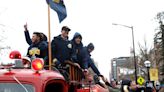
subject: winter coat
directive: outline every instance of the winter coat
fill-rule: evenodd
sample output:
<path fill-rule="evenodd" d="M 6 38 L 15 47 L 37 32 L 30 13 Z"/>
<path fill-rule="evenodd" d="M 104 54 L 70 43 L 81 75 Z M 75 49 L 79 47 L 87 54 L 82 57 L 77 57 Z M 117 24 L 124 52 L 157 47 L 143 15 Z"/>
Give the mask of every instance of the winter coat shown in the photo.
<path fill-rule="evenodd" d="M 48 54 L 48 44 L 44 41 L 39 41 L 41 42 L 34 44 L 33 42 L 28 49 L 27 56 L 31 58 L 33 53 L 35 53 L 35 56 L 38 58 L 43 58 L 43 59 L 47 58 Z"/>
<path fill-rule="evenodd" d="M 60 63 L 64 63 L 66 59 L 67 60 L 70 60 L 72 52 L 72 45 L 70 41 L 68 39 L 64 40 L 61 36 L 60 34 L 59 36 L 55 37 L 54 38 L 51 43 L 52 51 L 52 59 L 56 58 Z"/>
<path fill-rule="evenodd" d="M 90 52 L 89 52 L 87 47 L 83 47 L 83 48 L 79 55 L 78 59 L 81 63 L 81 67 L 84 69 L 88 69 L 90 66 L 92 69 L 97 75 L 101 75 L 99 71 L 95 65 L 92 59 L 91 60 L 91 56 Z"/>
<path fill-rule="evenodd" d="M 79 53 L 77 57 L 77 61 L 78 60 L 80 64 L 83 69 L 88 69 L 89 65 L 88 62 L 91 61 L 92 61 L 91 56 L 91 55 L 88 50 L 87 47 L 83 47 Z"/>
<path fill-rule="evenodd" d="M 73 50 L 72 54 L 71 59 L 72 57 L 73 62 L 77 63 L 81 64 L 80 63 L 77 59 L 77 58 L 79 55 L 79 54 L 83 47 L 83 43 L 81 41 L 80 44 L 77 44 L 75 41 L 76 38 L 79 37 L 80 37 L 82 41 L 82 37 L 80 33 L 76 32 L 74 35 L 73 39 L 71 40 L 72 48 L 72 52 Z"/>

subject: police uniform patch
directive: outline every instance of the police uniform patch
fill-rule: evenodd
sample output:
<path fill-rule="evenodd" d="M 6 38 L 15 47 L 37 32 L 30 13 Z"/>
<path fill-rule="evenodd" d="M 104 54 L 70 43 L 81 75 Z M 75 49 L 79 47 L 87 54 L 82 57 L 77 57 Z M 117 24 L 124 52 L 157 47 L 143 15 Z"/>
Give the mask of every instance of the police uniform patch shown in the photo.
<path fill-rule="evenodd" d="M 68 44 L 67 46 L 68 48 L 72 48 L 72 44 Z"/>

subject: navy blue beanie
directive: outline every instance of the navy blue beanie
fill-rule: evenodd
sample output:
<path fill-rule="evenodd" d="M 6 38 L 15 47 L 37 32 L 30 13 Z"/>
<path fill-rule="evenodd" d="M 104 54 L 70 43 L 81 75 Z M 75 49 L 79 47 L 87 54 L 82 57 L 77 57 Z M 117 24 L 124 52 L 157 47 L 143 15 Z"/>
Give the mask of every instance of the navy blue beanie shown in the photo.
<path fill-rule="evenodd" d="M 87 46 L 88 49 L 94 50 L 94 46 L 93 43 L 89 43 Z"/>

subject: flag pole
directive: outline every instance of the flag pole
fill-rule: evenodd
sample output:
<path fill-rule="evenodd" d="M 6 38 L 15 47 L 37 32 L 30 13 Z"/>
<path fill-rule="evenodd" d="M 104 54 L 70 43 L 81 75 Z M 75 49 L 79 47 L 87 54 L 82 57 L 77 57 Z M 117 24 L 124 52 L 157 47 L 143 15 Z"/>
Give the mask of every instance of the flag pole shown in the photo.
<path fill-rule="evenodd" d="M 50 5 L 48 3 L 48 52 L 49 60 L 48 58 L 49 62 L 49 70 L 51 70 L 51 64 L 52 66 L 51 62 L 52 60 L 51 47 L 51 37 L 50 24 Z"/>

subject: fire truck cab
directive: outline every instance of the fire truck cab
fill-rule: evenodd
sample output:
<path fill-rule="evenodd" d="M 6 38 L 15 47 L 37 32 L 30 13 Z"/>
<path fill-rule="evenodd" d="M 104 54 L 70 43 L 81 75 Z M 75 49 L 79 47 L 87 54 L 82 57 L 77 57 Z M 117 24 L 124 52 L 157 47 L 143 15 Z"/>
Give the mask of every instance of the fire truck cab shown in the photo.
<path fill-rule="evenodd" d="M 70 79 L 71 80 L 67 81 L 66 80 L 61 73 L 57 70 L 48 70 L 44 69 L 44 62 L 43 60 L 39 58 L 35 58 L 34 60 L 30 61 L 30 59 L 22 58 L 20 53 L 18 52 L 20 51 L 14 51 L 9 54 L 10 60 L 14 60 L 14 63 L 10 63 L 6 64 L 1 63 L 0 68 L 0 92 L 109 92 L 108 89 L 97 84 L 93 84 L 91 81 L 85 84 L 82 83 L 81 80 L 79 73 L 80 71 L 71 65 L 68 67 L 71 67 L 69 70 L 71 74 L 69 75 Z"/>
<path fill-rule="evenodd" d="M 0 92 L 55 92 L 67 92 L 68 88 L 66 83 L 63 77 L 60 73 L 52 71 L 46 70 L 39 71 L 38 73 L 30 69 L 11 69 L 10 71 L 5 69 L 1 69 L 0 72 Z"/>
<path fill-rule="evenodd" d="M 12 51 L 9 56 L 10 58 L 10 59 L 14 60 L 14 63 L 10 63 L 6 64 L 1 63 L 0 76 L 0 92 L 67 92 L 68 90 L 68 86 L 63 76 L 57 71 L 47 70 L 43 69 L 43 66 L 44 64 L 42 59 L 37 58 L 32 61 L 30 67 L 31 65 L 31 68 L 25 67 L 23 67 L 23 64 L 25 64 L 28 62 L 22 62 L 25 61 L 21 58 L 21 54 L 18 52 L 20 51 Z"/>

